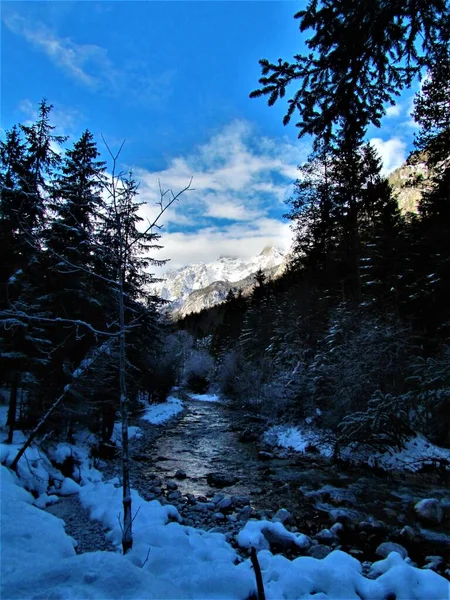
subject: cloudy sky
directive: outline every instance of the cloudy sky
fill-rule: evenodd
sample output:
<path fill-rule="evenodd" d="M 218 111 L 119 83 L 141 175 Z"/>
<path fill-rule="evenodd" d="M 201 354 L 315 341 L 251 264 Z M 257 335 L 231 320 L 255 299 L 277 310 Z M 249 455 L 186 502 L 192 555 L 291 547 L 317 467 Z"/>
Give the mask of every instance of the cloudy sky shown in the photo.
<path fill-rule="evenodd" d="M 161 242 L 164 248 L 156 258 L 170 259 L 170 268 L 201 261 L 211 261 L 222 255 L 251 257 L 271 243 L 287 250 L 290 240 L 289 226 L 282 217 L 296 177 L 296 166 L 306 159 L 310 149 L 308 140 L 298 140 L 294 126 L 282 127 L 285 104 L 269 108 L 264 99 L 249 100 L 249 93 L 258 86 L 259 58 L 289 58 L 304 50 L 303 40 L 293 16 L 303 2 L 279 1 L 167 1 L 2 2 L 1 60 L 2 76 L 1 130 L 33 118 L 38 102 L 45 96 L 54 106 L 53 120 L 59 133 L 68 134 L 73 142 L 87 127 L 100 142 L 102 134 L 113 149 L 126 140 L 120 159 L 124 168 L 131 168 L 141 184 L 140 190 L 144 216 L 153 217 L 160 186 L 176 193 L 194 179 L 191 189 L 164 215 Z M 411 148 L 414 126 L 410 116 L 413 94 L 412 90 L 399 99 L 397 106 L 389 107 L 381 129 L 369 130 L 369 137 L 382 156 L 386 173 L 400 165 Z"/>

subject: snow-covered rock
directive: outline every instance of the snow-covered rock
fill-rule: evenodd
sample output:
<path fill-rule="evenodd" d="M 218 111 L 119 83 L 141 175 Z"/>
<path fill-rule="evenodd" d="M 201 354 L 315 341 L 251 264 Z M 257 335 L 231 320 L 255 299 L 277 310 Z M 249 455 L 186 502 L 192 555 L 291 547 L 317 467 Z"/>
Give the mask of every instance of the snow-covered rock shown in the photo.
<path fill-rule="evenodd" d="M 424 499 L 415 504 L 414 509 L 416 513 L 418 518 L 422 521 L 426 523 L 435 524 L 439 524 L 442 522 L 444 515 L 443 510 L 438 500 L 434 498 L 427 498 L 429 499 Z"/>

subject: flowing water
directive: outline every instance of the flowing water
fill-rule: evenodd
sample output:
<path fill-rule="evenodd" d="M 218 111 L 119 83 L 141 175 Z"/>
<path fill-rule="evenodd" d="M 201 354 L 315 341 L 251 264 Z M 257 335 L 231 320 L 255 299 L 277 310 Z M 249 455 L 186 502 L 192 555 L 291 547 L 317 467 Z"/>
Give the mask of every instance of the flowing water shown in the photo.
<path fill-rule="evenodd" d="M 447 500 L 450 507 L 450 495 L 448 485 L 434 482 L 422 476 L 393 476 L 375 473 L 370 469 L 338 466 L 318 456 L 287 453 L 285 457 L 277 456 L 263 460 L 259 455 L 260 448 L 256 442 L 244 443 L 238 440 L 243 429 L 254 426 L 261 432 L 267 426 L 248 415 L 225 404 L 189 400 L 185 401 L 186 409 L 181 417 L 159 428 L 159 435 L 141 438 L 139 463 L 134 463 L 134 477 L 139 491 L 145 492 L 147 475 L 156 475 L 167 481 L 173 478 L 177 469 L 185 471 L 187 479 L 177 481 L 179 492 L 212 497 L 219 490 L 208 483 L 207 474 L 218 473 L 238 478 L 236 483 L 221 490 L 228 496 L 247 495 L 256 509 L 273 512 L 282 507 L 286 508 L 296 516 L 298 527 L 306 533 L 325 527 L 339 514 L 356 522 L 364 520 L 382 520 L 392 531 L 401 529 L 405 525 L 421 526 L 415 521 L 413 506 L 419 499 L 433 497 Z M 448 519 L 440 526 L 421 529 L 423 553 L 450 555 L 450 524 Z"/>

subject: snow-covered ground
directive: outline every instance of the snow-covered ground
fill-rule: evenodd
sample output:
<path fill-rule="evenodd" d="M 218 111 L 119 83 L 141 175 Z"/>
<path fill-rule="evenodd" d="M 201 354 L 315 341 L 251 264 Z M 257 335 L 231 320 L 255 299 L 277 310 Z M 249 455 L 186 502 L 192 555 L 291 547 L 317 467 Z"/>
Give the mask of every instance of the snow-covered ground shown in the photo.
<path fill-rule="evenodd" d="M 216 394 L 199 394 L 189 393 L 189 397 L 193 399 L 194 400 L 206 402 L 220 402 L 222 401 L 220 397 Z"/>
<path fill-rule="evenodd" d="M 60 443 L 52 452 L 52 459 L 59 463 L 76 451 L 80 466 L 80 484 L 64 477 L 36 447 L 31 447 L 19 464 L 20 479 L 4 466 L 0 466 L 1 486 L 1 544 L 2 558 L 1 597 L 9 600 L 142 599 L 246 599 L 257 591 L 250 559 L 241 559 L 235 549 L 227 543 L 224 535 L 184 526 L 176 508 L 170 505 L 162 505 L 156 500 L 146 501 L 133 489 L 132 496 L 134 545 L 126 557 L 120 554 L 121 531 L 118 517 L 122 511 L 122 491 L 117 478 L 105 482 L 92 464 L 86 447 L 78 439 L 79 447 Z M 382 600 L 389 597 L 399 600 L 449 600 L 449 583 L 431 570 L 421 570 L 411 566 L 396 553 L 372 565 L 370 578 L 363 577 L 361 564 L 354 558 L 338 550 L 321 560 L 303 556 L 291 561 L 281 555 L 274 555 L 269 551 L 266 538 L 267 532 L 288 537 L 300 550 L 306 542 L 306 535 L 289 533 L 281 523 L 249 521 L 237 538 L 243 548 L 253 547 L 257 549 L 268 600 L 305 598 L 359 600 Z M 117 552 L 98 552 L 75 555 L 75 541 L 65 534 L 63 521 L 37 508 L 34 496 L 24 489 L 24 485 L 42 499 L 60 495 L 61 490 L 78 494 L 82 503 L 109 532 L 106 537 L 117 547 Z M 10 464 L 18 447 L 1 444 L 0 449 L 2 461 Z M 155 420 L 160 424 L 164 419 L 160 414 Z"/>
<path fill-rule="evenodd" d="M 341 457 L 356 463 L 365 463 L 371 466 L 376 466 L 388 470 L 406 470 L 412 472 L 420 470 L 424 465 L 435 463 L 442 460 L 450 463 L 450 450 L 434 445 L 420 433 L 409 439 L 402 450 L 391 450 L 375 453 L 372 447 L 365 448 L 364 446 L 355 447 L 351 446 L 341 452 Z M 320 430 L 305 426 L 291 426 L 277 425 L 269 428 L 264 436 L 265 442 L 273 446 L 290 449 L 304 454 L 311 445 L 323 456 L 330 458 L 333 454 L 333 445 L 328 436 L 322 434 Z"/>
<path fill-rule="evenodd" d="M 141 418 L 153 424 L 161 424 L 182 411 L 183 407 L 181 400 L 171 395 L 164 403 L 152 405 L 147 408 L 145 413 Z"/>

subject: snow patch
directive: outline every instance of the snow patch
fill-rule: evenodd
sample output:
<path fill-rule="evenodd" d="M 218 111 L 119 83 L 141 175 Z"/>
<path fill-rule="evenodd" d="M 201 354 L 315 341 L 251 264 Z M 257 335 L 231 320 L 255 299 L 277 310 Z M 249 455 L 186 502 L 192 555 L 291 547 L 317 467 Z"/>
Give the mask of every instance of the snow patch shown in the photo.
<path fill-rule="evenodd" d="M 144 420 L 156 425 L 161 424 L 180 413 L 183 409 L 183 405 L 180 399 L 175 397 L 171 396 L 164 403 L 153 405 L 147 408 L 145 414 L 141 418 Z"/>
<path fill-rule="evenodd" d="M 189 393 L 189 397 L 193 399 L 193 400 L 205 402 L 221 402 L 221 398 L 216 394 L 199 394 Z"/>

